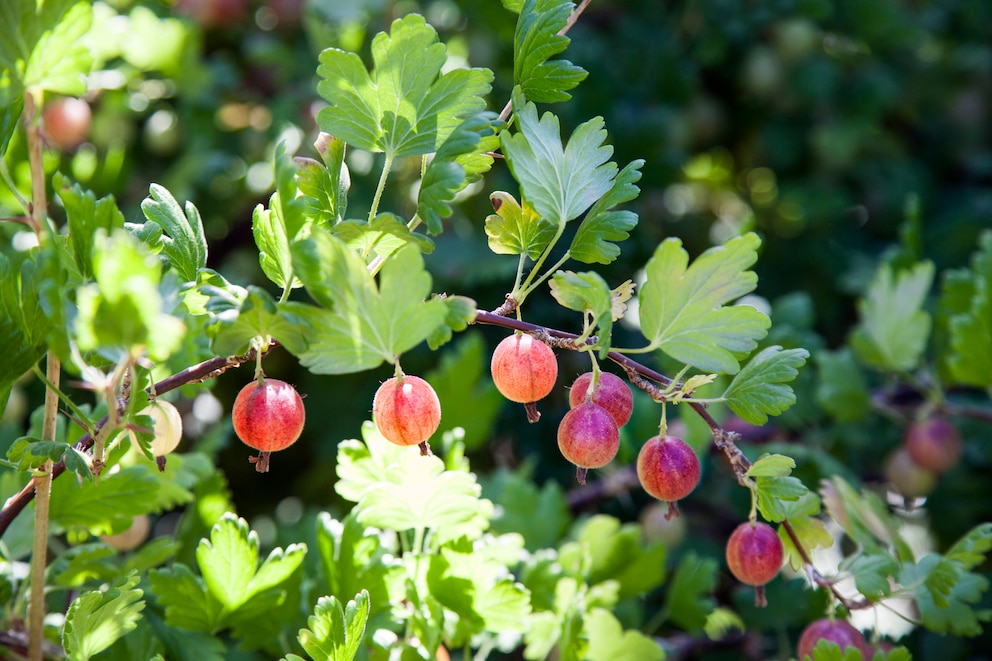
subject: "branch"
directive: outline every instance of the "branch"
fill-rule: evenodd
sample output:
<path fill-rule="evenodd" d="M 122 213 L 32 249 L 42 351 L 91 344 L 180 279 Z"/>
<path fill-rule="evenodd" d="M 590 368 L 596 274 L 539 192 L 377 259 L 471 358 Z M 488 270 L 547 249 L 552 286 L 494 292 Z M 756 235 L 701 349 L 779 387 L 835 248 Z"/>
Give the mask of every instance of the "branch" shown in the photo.
<path fill-rule="evenodd" d="M 150 387 L 145 391 L 158 395 L 178 388 L 184 385 L 201 382 L 218 376 L 228 369 L 256 359 L 255 351 L 251 350 L 242 356 L 218 357 L 207 360 L 168 377 Z M 2 536 L 13 521 L 35 496 L 36 479 L 32 478 L 22 490 L 5 502 L 0 513 L 0 536 Z M 86 451 L 92 447 L 94 439 L 90 433 L 86 433 L 75 444 L 75 450 Z M 50 479 L 55 479 L 66 470 L 64 460 L 60 460 L 53 468 Z M 96 425 L 96 434 L 107 422 L 108 416 L 104 416 Z M 273 342 L 265 351 L 277 345 Z"/>

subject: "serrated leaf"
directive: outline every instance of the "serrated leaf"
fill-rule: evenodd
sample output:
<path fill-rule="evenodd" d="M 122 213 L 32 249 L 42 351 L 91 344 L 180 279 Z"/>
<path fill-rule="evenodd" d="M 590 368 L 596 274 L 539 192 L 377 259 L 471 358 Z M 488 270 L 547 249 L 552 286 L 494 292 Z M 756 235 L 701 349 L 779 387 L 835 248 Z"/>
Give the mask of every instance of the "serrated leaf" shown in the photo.
<path fill-rule="evenodd" d="M 170 262 L 184 282 L 196 281 L 197 271 L 205 266 L 207 258 L 207 245 L 199 212 L 192 202 L 187 202 L 184 210 L 168 190 L 156 184 L 150 184 L 149 196 L 142 201 L 141 208 L 146 218 L 160 226 L 167 236 L 163 236 L 163 252 L 170 258 Z"/>
<path fill-rule="evenodd" d="M 859 422 L 870 412 L 871 406 L 870 396 L 864 375 L 855 359 L 853 353 L 848 347 L 837 351 L 821 351 L 816 354 L 815 361 L 819 376 L 816 393 L 818 401 L 823 409 L 831 415 L 837 422 L 844 423 Z"/>
<path fill-rule="evenodd" d="M 556 226 L 554 222 L 544 219 L 527 204 L 521 206 L 511 194 L 497 190 L 489 196 L 496 213 L 488 216 L 484 224 L 490 249 L 497 254 L 524 254 L 533 260 L 537 259 L 555 236 Z"/>
<path fill-rule="evenodd" d="M 112 195 L 98 199 L 92 191 L 85 190 L 77 184 L 72 184 L 59 172 L 53 178 L 53 187 L 64 205 L 69 231 L 69 243 L 72 247 L 72 255 L 84 282 L 93 278 L 92 257 L 94 235 L 99 228 L 108 233 L 115 229 L 124 228 L 124 218 Z"/>
<path fill-rule="evenodd" d="M 98 481 L 57 480 L 53 482 L 49 516 L 52 523 L 66 529 L 80 527 L 95 535 L 112 534 L 128 528 L 134 516 L 148 512 L 148 503 L 155 499 L 158 489 L 157 479 L 150 474 L 147 466 L 138 465 L 125 468 L 117 472 L 102 475 Z"/>
<path fill-rule="evenodd" d="M 552 481 L 546 482 L 540 489 L 525 475 L 503 469 L 496 472 L 486 484 L 484 493 L 493 501 L 501 504 L 492 522 L 491 530 L 494 534 L 517 533 L 522 535 L 527 549 L 532 552 L 557 545 L 571 520 L 568 504 L 560 487 Z"/>
<path fill-rule="evenodd" d="M 150 592 L 164 609 L 166 622 L 171 627 L 207 634 L 212 634 L 219 628 L 222 616 L 222 606 L 205 588 L 201 580 L 184 564 L 176 563 L 169 568 L 152 571 L 149 575 Z"/>
<path fill-rule="evenodd" d="M 861 650 L 853 646 L 845 647 L 843 651 L 836 642 L 824 638 L 819 640 L 813 650 L 812 661 L 865 661 Z"/>
<path fill-rule="evenodd" d="M 788 516 L 787 506 L 788 502 L 800 500 L 810 491 L 798 478 L 790 477 L 759 477 L 755 479 L 757 499 L 757 506 L 763 518 L 771 522 L 780 522 Z"/>
<path fill-rule="evenodd" d="M 116 229 L 108 236 L 99 234 L 94 242 L 92 260 L 95 282 L 81 287 L 77 294 L 78 312 L 74 328 L 79 348 L 84 351 L 108 349 L 133 353 L 143 350 L 154 360 L 165 360 L 179 347 L 185 332 L 185 325 L 180 319 L 164 312 L 165 301 L 159 287 L 162 277 L 158 260 L 147 252 L 147 248 L 124 230 Z"/>
<path fill-rule="evenodd" d="M 609 160 L 614 149 L 604 143 L 607 136 L 602 118 L 596 117 L 578 126 L 572 134 L 566 147 L 562 143 L 559 121 L 552 113 L 545 113 L 539 120 L 536 105 L 526 101 L 517 88 L 513 94 L 513 105 L 519 131 L 511 135 L 505 131 L 501 134 L 503 151 L 514 178 L 520 183 L 524 200 L 530 203 L 538 214 L 559 227 L 583 213 L 611 189 L 618 170 L 617 165 Z"/>
<path fill-rule="evenodd" d="M 45 90 L 63 94 L 80 96 L 86 92 L 86 77 L 93 66 L 93 57 L 83 38 L 89 30 L 92 19 L 91 3 L 72 0 L 52 0 L 40 4 L 30 0 L 12 0 L 0 6 L 0 68 L 9 72 L 14 93 L 18 94 L 26 88 L 38 91 Z"/>
<path fill-rule="evenodd" d="M 572 97 L 566 91 L 574 88 L 587 76 L 588 72 L 566 60 L 549 60 L 554 56 L 564 51 L 570 42 L 569 38 L 560 34 L 574 8 L 574 4 L 566 0 L 527 0 L 521 4 L 515 2 L 513 10 L 519 12 L 514 38 L 514 84 L 521 87 L 526 98 L 539 103 L 549 103 L 566 101 Z"/>
<path fill-rule="evenodd" d="M 413 451 L 404 453 L 398 462 L 388 467 L 385 474 L 363 491 L 357 505 L 359 522 L 367 526 L 399 531 L 411 529 L 433 529 L 439 541 L 459 536 L 455 531 L 476 538 L 487 527 L 492 511 L 492 504 L 479 498 L 481 491 L 473 473 L 445 470 L 444 462 L 436 456 L 424 457 Z"/>
<path fill-rule="evenodd" d="M 418 250 L 411 246 L 403 246 L 384 262 L 378 286 L 361 258 L 332 234 L 315 229 L 312 236 L 293 245 L 293 256 L 297 272 L 312 297 L 328 310 L 293 308 L 315 327 L 310 344 L 299 356 L 302 364 L 315 373 L 324 374 L 348 373 L 370 369 L 385 361 L 393 362 L 397 356 L 422 342 L 446 320 L 447 308 L 439 299 L 424 300 L 430 294 L 431 280 Z"/>
<path fill-rule="evenodd" d="M 945 557 L 959 563 L 966 569 L 972 569 L 981 565 L 992 548 L 992 523 L 982 523 L 971 530 L 960 539 L 945 553 Z"/>
<path fill-rule="evenodd" d="M 747 477 L 784 477 L 790 475 L 792 470 L 796 465 L 795 460 L 787 456 L 775 454 L 765 455 L 754 462 L 745 474 Z"/>
<path fill-rule="evenodd" d="M 417 214 L 425 221 L 430 235 L 439 234 L 442 229 L 441 220 L 453 213 L 449 203 L 472 181 L 476 180 L 492 165 L 492 157 L 480 151 L 480 141 L 484 136 L 493 134 L 492 124 L 493 115 L 489 113 L 478 113 L 465 118 L 439 148 L 427 167 L 422 178 L 417 200 Z M 469 172 L 466 167 L 466 159 L 473 158 L 473 172 Z"/>
<path fill-rule="evenodd" d="M 493 73 L 484 69 L 456 69 L 442 75 L 441 70 L 446 60 L 446 47 L 440 42 L 434 29 L 419 14 L 409 14 L 392 22 L 389 33 L 379 33 L 372 40 L 373 74 L 368 73 L 359 55 L 332 48 L 326 49 L 320 55 L 318 92 L 331 104 L 319 112 L 317 118 L 321 129 L 357 147 L 375 152 L 385 152 L 388 158 L 428 154 L 438 150 L 464 118 L 485 109 L 485 97 L 489 92 Z"/>
<path fill-rule="evenodd" d="M 880 600 L 889 595 L 892 590 L 890 580 L 895 578 L 899 567 L 898 561 L 886 552 L 858 555 L 840 568 L 849 572 L 855 581 L 855 585 L 859 592 L 866 597 L 873 600 Z"/>
<path fill-rule="evenodd" d="M 297 169 L 297 184 L 300 192 L 304 215 L 316 223 L 326 226 L 332 226 L 344 218 L 347 206 L 347 194 L 350 187 L 350 173 L 344 160 L 346 148 L 344 140 L 322 132 L 314 144 L 322 158 L 323 163 L 304 157 L 293 158 Z"/>
<path fill-rule="evenodd" d="M 280 143 L 277 147 L 275 157 L 276 192 L 271 195 L 267 209 L 260 204 L 256 206 L 253 213 L 252 232 L 259 251 L 259 262 L 264 273 L 272 282 L 283 289 L 301 287 L 302 283 L 295 277 L 289 244 L 295 240 L 309 223 L 304 215 L 305 201 L 297 196 L 296 165 L 286 154 L 284 144 Z"/>
<path fill-rule="evenodd" d="M 141 578 L 134 572 L 105 591 L 93 591 L 84 593 L 75 599 L 68 609 L 63 629 L 63 642 L 68 658 L 73 661 L 87 661 L 135 628 L 145 606 L 142 590 L 136 587 Z"/>
<path fill-rule="evenodd" d="M 721 640 L 727 636 L 733 629 L 741 633 L 746 632 L 746 626 L 741 616 L 728 608 L 717 607 L 707 617 L 706 623 L 704 626 L 704 630 L 708 638 L 712 640 Z"/>
<path fill-rule="evenodd" d="M 899 550 L 899 536 L 898 525 L 892 518 L 886 505 L 877 494 L 867 490 L 857 491 L 841 477 L 836 476 L 831 479 L 822 481 L 820 492 L 824 505 L 831 516 L 856 543 L 863 547 L 875 547 L 880 540 L 884 546 L 895 546 L 900 557 L 912 557 L 912 551 L 903 552 Z"/>
<path fill-rule="evenodd" d="M 318 600 L 314 613 L 308 619 L 309 629 L 300 630 L 298 640 L 313 661 L 353 661 L 362 643 L 370 609 L 369 594 L 363 590 L 342 608 L 341 603 L 334 597 L 323 597 Z"/>
<path fill-rule="evenodd" d="M 371 223 L 361 220 L 347 220 L 339 223 L 330 230 L 332 234 L 343 241 L 363 256 L 374 255 L 383 259 L 387 258 L 398 249 L 406 245 L 415 245 L 424 255 L 433 252 L 434 244 L 432 240 L 418 232 L 412 232 L 402 218 L 390 213 L 379 213 Z"/>
<path fill-rule="evenodd" d="M 931 316 L 922 308 L 932 284 L 935 266 L 930 261 L 917 263 L 911 270 L 894 273 L 889 264 L 881 264 L 864 297 L 858 303 L 860 322 L 850 338 L 850 345 L 866 363 L 876 368 L 900 371 L 912 370 L 918 365 L 930 334 Z"/>
<path fill-rule="evenodd" d="M 636 630 L 624 630 L 619 620 L 611 613 L 605 609 L 597 608 L 586 614 L 583 620 L 583 630 L 589 641 L 589 645 L 585 658 L 591 661 L 663 661 L 666 653 L 653 639 Z"/>
<path fill-rule="evenodd" d="M 984 628 L 982 623 L 992 622 L 992 611 L 976 608 L 989 586 L 989 580 L 981 575 L 966 571 L 959 562 L 934 554 L 927 554 L 915 565 L 910 564 L 904 565 L 899 576 L 899 583 L 906 586 L 914 586 L 913 592 L 924 626 L 933 633 L 972 637 L 981 635 Z"/>
<path fill-rule="evenodd" d="M 979 239 L 979 250 L 973 258 L 970 271 L 971 295 L 966 310 L 954 314 L 949 320 L 950 344 L 953 352 L 947 361 L 953 376 L 958 382 L 992 390 L 992 314 L 992 232 L 984 232 Z"/>
<path fill-rule="evenodd" d="M 443 302 L 446 312 L 443 324 L 438 326 L 427 338 L 428 345 L 432 350 L 436 350 L 451 339 L 454 332 L 459 332 L 465 330 L 469 324 L 475 321 L 477 314 L 477 306 L 475 301 L 469 297 L 440 295 L 434 297 Z"/>
<path fill-rule="evenodd" d="M 43 310 L 40 298 L 40 286 L 46 275 L 33 260 L 25 261 L 18 269 L 4 254 L 0 253 L 0 344 L 4 349 L 4 369 L 0 371 L 0 406 L 5 406 L 12 386 L 21 376 L 41 359 L 47 348 L 47 336 L 52 323 Z"/>
<path fill-rule="evenodd" d="M 690 550 L 683 557 L 674 571 L 667 590 L 666 607 L 673 622 L 687 631 L 699 631 L 706 625 L 709 615 L 717 607 L 712 595 L 716 587 L 718 567 L 717 562 L 711 558 L 701 558 Z"/>
<path fill-rule="evenodd" d="M 305 352 L 312 327 L 308 321 L 293 310 L 309 307 L 302 303 L 290 302 L 277 303 L 266 291 L 250 285 L 235 314 L 228 313 L 216 316 L 214 321 L 207 327 L 211 338 L 211 348 L 218 355 L 240 355 L 246 351 L 252 339 L 259 337 L 276 340 L 295 356 Z"/>
<path fill-rule="evenodd" d="M 572 258 L 584 263 L 594 263 L 609 264 L 619 256 L 620 250 L 616 243 L 626 240 L 638 221 L 638 217 L 634 212 L 625 210 L 615 210 L 614 207 L 635 199 L 641 190 L 635 185 L 641 178 L 640 169 L 645 162 L 641 159 L 636 159 L 621 170 L 614 181 L 611 189 L 593 205 L 580 224 L 569 248 L 569 253 Z"/>
<path fill-rule="evenodd" d="M 202 539 L 196 550 L 196 557 L 206 589 L 228 614 L 236 611 L 250 600 L 277 587 L 299 568 L 306 551 L 305 545 L 293 544 L 285 550 L 275 548 L 262 564 L 258 565 L 258 538 L 256 533 L 250 530 L 246 521 L 231 514 L 227 514 L 212 528 L 209 540 Z"/>
<path fill-rule="evenodd" d="M 613 293 L 604 279 L 596 272 L 575 273 L 571 271 L 557 271 L 549 282 L 552 295 L 563 307 L 580 312 L 589 316 L 591 325 L 597 328 L 597 345 L 601 357 L 605 358 L 610 349 L 613 320 L 612 314 L 613 304 Z"/>
<path fill-rule="evenodd" d="M 768 329 L 770 321 L 766 315 L 749 305 L 725 305 L 754 290 L 757 282 L 757 275 L 747 269 L 756 262 L 759 238 L 752 232 L 705 251 L 689 265 L 689 257 L 678 238 L 669 238 L 662 242 L 646 266 L 647 279 L 640 289 L 639 310 L 641 328 L 653 348 L 658 348 L 679 361 L 709 372 L 734 374 L 740 370 L 739 357 L 752 351 Z"/>
<path fill-rule="evenodd" d="M 795 394 L 788 384 L 798 376 L 798 368 L 804 365 L 810 354 L 804 349 L 792 349 L 784 350 L 779 346 L 772 346 L 764 349 L 752 358 L 734 377 L 722 396 L 730 408 L 748 423 L 759 425 L 766 423 L 769 415 L 779 415 L 796 402 Z"/>

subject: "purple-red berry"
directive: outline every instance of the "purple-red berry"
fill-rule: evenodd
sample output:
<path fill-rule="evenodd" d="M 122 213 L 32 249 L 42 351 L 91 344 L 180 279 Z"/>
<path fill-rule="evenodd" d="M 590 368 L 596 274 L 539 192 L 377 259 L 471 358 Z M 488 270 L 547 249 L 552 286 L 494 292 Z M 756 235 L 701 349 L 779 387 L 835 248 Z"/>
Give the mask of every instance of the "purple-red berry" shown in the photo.
<path fill-rule="evenodd" d="M 670 502 L 669 514 L 675 516 L 678 512 L 675 502 L 685 497 L 694 490 L 700 479 L 701 470 L 698 458 L 690 446 L 677 437 L 667 436 L 663 437 L 655 436 L 648 440 L 640 450 L 637 461 L 637 471 L 640 482 L 645 491 L 656 498 Z"/>
<path fill-rule="evenodd" d="M 633 398 L 631 390 L 624 380 L 614 374 L 607 372 L 600 372 L 598 384 L 591 397 L 593 402 L 607 410 L 614 419 L 618 428 L 624 426 L 630 419 L 633 407 Z M 572 408 L 587 400 L 589 388 L 593 378 L 593 372 L 586 372 L 575 379 L 569 391 L 569 403 Z"/>
<path fill-rule="evenodd" d="M 836 643 L 840 648 L 842 654 L 849 648 L 854 648 L 860 651 L 863 658 L 868 659 L 872 658 L 873 652 L 861 632 L 845 620 L 835 620 L 824 618 L 813 622 L 804 629 L 799 639 L 797 655 L 800 661 L 812 660 L 814 649 L 821 639 Z"/>
<path fill-rule="evenodd" d="M 564 457 L 579 468 L 578 476 L 580 483 L 584 481 L 584 469 L 599 468 L 610 462 L 616 455 L 619 448 L 619 434 L 617 426 L 613 418 L 607 410 L 590 401 L 586 401 L 567 412 L 560 423 L 557 434 L 558 445 Z"/>
<path fill-rule="evenodd" d="M 293 386 L 277 379 L 264 378 L 260 381 L 254 381 L 244 386 L 237 396 L 232 411 L 232 418 L 236 434 L 246 445 L 260 451 L 259 457 L 253 459 L 259 472 L 266 472 L 268 468 L 268 453 L 284 449 L 294 443 L 302 433 L 305 420 L 305 412 L 302 399 Z"/>
<path fill-rule="evenodd" d="M 956 427 L 945 418 L 934 417 L 912 423 L 906 432 L 904 444 L 913 460 L 918 466 L 937 473 L 946 472 L 960 461 L 963 451 L 962 439 Z"/>

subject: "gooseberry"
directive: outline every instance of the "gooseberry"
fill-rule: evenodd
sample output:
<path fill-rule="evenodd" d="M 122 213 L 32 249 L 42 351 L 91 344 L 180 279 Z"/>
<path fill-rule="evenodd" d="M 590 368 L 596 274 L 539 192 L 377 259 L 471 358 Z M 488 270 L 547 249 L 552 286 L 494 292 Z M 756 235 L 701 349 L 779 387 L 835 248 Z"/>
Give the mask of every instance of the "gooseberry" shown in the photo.
<path fill-rule="evenodd" d="M 677 501 L 683 498 L 693 491 L 699 482 L 701 472 L 698 458 L 693 450 L 681 439 L 671 436 L 655 436 L 648 440 L 640 450 L 637 461 L 637 473 L 641 484 L 645 491 L 656 498 L 669 502 L 668 518 L 678 515 Z"/>
<path fill-rule="evenodd" d="M 47 104 L 42 112 L 42 121 L 45 135 L 49 143 L 64 151 L 72 151 L 85 141 L 89 133 L 91 123 L 92 113 L 89 105 L 85 100 L 73 97 L 60 97 Z"/>
<path fill-rule="evenodd" d="M 854 648 L 861 652 L 864 659 L 872 658 L 873 654 L 862 633 L 845 620 L 836 620 L 825 618 L 810 623 L 803 631 L 799 639 L 797 655 L 800 661 L 813 660 L 813 650 L 822 639 L 838 644 L 843 655 L 847 648 Z"/>
<path fill-rule="evenodd" d="M 529 421 L 534 422 L 539 418 L 535 403 L 549 394 L 552 390 L 557 379 L 558 367 L 554 353 L 549 346 L 527 334 L 516 333 L 502 340 L 494 350 L 491 361 L 491 370 L 494 383 L 499 391 L 510 401 L 526 404 Z"/>
<path fill-rule="evenodd" d="M 302 398 L 292 385 L 276 379 L 264 378 L 252 382 L 243 387 L 236 398 L 232 411 L 232 416 L 235 432 L 245 444 L 259 451 L 259 455 L 249 460 L 256 464 L 257 472 L 268 472 L 269 453 L 284 449 L 294 443 L 303 431 L 305 414 Z"/>
<path fill-rule="evenodd" d="M 181 441 L 183 431 L 182 418 L 174 405 L 164 400 L 156 400 L 149 403 L 138 415 L 148 415 L 154 420 L 153 426 L 154 437 L 151 444 L 152 455 L 156 457 L 162 457 L 174 451 Z M 140 445 L 134 433 L 130 430 L 129 434 L 133 445 L 140 450 Z"/>
<path fill-rule="evenodd" d="M 933 417 L 915 422 L 909 426 L 905 435 L 904 443 L 914 462 L 921 467 L 937 473 L 945 472 L 959 462 L 963 452 L 962 439 L 956 427 L 945 418 Z"/>
<path fill-rule="evenodd" d="M 762 587 L 776 576 L 780 571 L 784 557 L 783 545 L 776 531 L 770 526 L 761 522 L 746 522 L 739 525 L 729 537 L 726 547 L 726 560 L 731 573 L 741 582 L 756 587 L 756 604 L 763 607 L 766 603 Z"/>
<path fill-rule="evenodd" d="M 577 467 L 577 478 L 580 484 L 584 484 L 587 468 L 599 468 L 610 462 L 616 455 L 619 448 L 619 434 L 617 426 L 612 416 L 607 410 L 591 401 L 585 401 L 567 412 L 560 423 L 557 434 L 558 445 L 564 457 Z"/>
<path fill-rule="evenodd" d="M 623 427 L 630 419 L 633 407 L 633 398 L 631 390 L 624 380 L 614 374 L 607 372 L 600 372 L 598 384 L 591 397 L 593 402 L 607 410 L 616 422 L 617 427 Z M 586 372 L 575 379 L 569 391 L 569 403 L 572 408 L 587 400 L 589 388 L 593 378 L 593 372 Z"/>
<path fill-rule="evenodd" d="M 920 498 L 928 495 L 935 487 L 938 479 L 936 473 L 916 464 L 906 447 L 902 446 L 890 454 L 886 459 L 883 465 L 883 472 L 886 479 L 901 495 L 907 498 Z"/>
<path fill-rule="evenodd" d="M 133 517 L 132 524 L 128 529 L 120 533 L 113 535 L 101 536 L 100 539 L 109 546 L 119 551 L 129 551 L 134 549 L 141 545 L 148 536 L 151 528 L 151 523 L 148 515 L 138 515 Z"/>
<path fill-rule="evenodd" d="M 382 435 L 392 443 L 403 446 L 422 445 L 421 452 L 426 454 L 426 441 L 438 428 L 441 416 L 440 402 L 433 388 L 422 378 L 409 375 L 389 378 L 379 386 L 373 401 L 373 417 L 376 425 Z"/>

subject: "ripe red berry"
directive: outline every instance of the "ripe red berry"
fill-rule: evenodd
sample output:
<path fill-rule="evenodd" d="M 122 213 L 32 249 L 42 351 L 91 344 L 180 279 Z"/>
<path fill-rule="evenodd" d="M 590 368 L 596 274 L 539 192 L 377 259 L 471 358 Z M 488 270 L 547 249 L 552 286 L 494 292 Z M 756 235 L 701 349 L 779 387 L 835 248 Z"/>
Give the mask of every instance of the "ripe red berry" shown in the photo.
<path fill-rule="evenodd" d="M 384 437 L 392 443 L 403 446 L 421 445 L 438 429 L 441 416 L 440 402 L 433 388 L 424 380 L 418 376 L 404 375 L 400 377 L 392 377 L 381 384 L 375 395 L 373 403 L 373 417 L 377 427 Z M 421 450 L 426 454 L 426 445 Z"/>
<path fill-rule="evenodd" d="M 64 151 L 73 151 L 82 144 L 89 134 L 92 114 L 89 104 L 84 100 L 73 97 L 63 97 L 55 100 L 46 105 L 42 112 L 42 119 L 45 135 L 49 143 Z"/>
<path fill-rule="evenodd" d="M 613 417 L 605 409 L 590 401 L 586 401 L 567 412 L 560 423 L 557 434 L 558 444 L 563 456 L 578 468 L 577 477 L 580 484 L 584 483 L 586 470 L 590 468 L 599 468 L 610 462 L 616 455 L 619 448 L 619 432 Z"/>
<path fill-rule="evenodd" d="M 678 515 L 678 510 L 675 503 L 693 491 L 700 479 L 700 464 L 695 452 L 681 439 L 670 436 L 663 437 L 655 436 L 648 440 L 640 450 L 637 461 L 637 472 L 642 487 L 653 497 L 670 502 L 669 516 Z"/>
<path fill-rule="evenodd" d="M 861 632 L 844 620 L 835 620 L 824 618 L 813 622 L 804 629 L 799 639 L 797 655 L 800 661 L 813 660 L 813 650 L 820 640 L 826 640 L 836 643 L 840 648 L 842 655 L 847 648 L 853 647 L 862 653 L 862 657 L 868 659 L 872 658 L 873 654 L 871 649 Z"/>
<path fill-rule="evenodd" d="M 607 410 L 614 419 L 618 428 L 624 426 L 631 417 L 633 405 L 633 397 L 630 389 L 624 380 L 614 374 L 607 372 L 600 372 L 599 381 L 596 389 L 592 394 L 592 401 Z M 593 377 L 593 372 L 586 372 L 575 379 L 569 391 L 569 403 L 572 408 L 587 400 L 588 391 Z"/>
<path fill-rule="evenodd" d="M 770 526 L 761 522 L 746 522 L 739 525 L 729 537 L 726 547 L 726 559 L 731 572 L 740 582 L 754 586 L 764 585 L 774 578 L 780 571 L 784 557 L 783 545 L 776 531 Z"/>
<path fill-rule="evenodd" d="M 259 456 L 251 459 L 259 472 L 266 472 L 268 468 L 268 454 L 291 446 L 299 437 L 304 427 L 305 411 L 301 397 L 291 385 L 280 380 L 265 378 L 261 381 L 252 381 L 239 392 L 232 410 L 232 416 L 235 432 L 246 445 L 260 451 Z"/>
<path fill-rule="evenodd" d="M 501 341 L 494 350 L 491 362 L 491 370 L 494 383 L 499 391 L 509 400 L 528 405 L 528 417 L 533 423 L 539 416 L 533 404 L 550 393 L 557 379 L 558 367 L 554 353 L 547 345 L 527 334 L 516 333 Z"/>
<path fill-rule="evenodd" d="M 942 473 L 956 465 L 962 456 L 963 446 L 961 437 L 956 427 L 944 418 L 935 417 L 915 422 L 907 429 L 904 442 L 909 454 L 918 466 L 938 473 Z"/>

